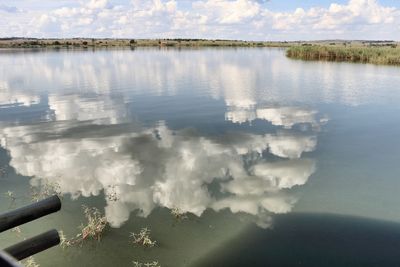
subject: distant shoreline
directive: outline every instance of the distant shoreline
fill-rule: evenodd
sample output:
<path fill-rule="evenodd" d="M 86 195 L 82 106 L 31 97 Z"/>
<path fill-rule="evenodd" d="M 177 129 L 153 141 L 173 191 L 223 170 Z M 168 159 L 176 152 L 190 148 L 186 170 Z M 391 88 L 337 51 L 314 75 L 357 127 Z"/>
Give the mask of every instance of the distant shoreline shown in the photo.
<path fill-rule="evenodd" d="M 286 48 L 286 54 L 289 58 L 307 60 L 314 60 L 337 61 L 378 64 L 393 65 L 400 65 L 400 43 L 394 41 L 352 40 L 331 40 L 309 41 L 283 41 L 279 42 L 267 41 L 254 41 L 211 39 L 121 39 L 104 38 L 102 39 L 86 38 L 69 38 L 65 39 L 47 38 L 40 39 L 34 38 L 0 38 L 0 48 L 61 48 L 65 49 L 82 48 L 109 48 L 162 47 L 192 48 L 201 47 L 279 47 Z"/>
<path fill-rule="evenodd" d="M 89 48 L 90 47 L 167 47 L 288 47 L 292 44 L 288 42 L 273 42 L 251 41 L 229 40 L 190 39 L 109 39 L 107 38 L 103 39 L 81 38 L 59 39 L 46 39 L 24 38 L 0 38 L 0 48 L 34 48 L 49 47 L 60 48 L 64 47 L 68 48 L 81 47 Z"/>
<path fill-rule="evenodd" d="M 170 39 L 124 39 L 102 38 L 27 38 L 11 37 L 9 38 L 0 38 L 0 48 L 24 48 L 57 47 L 157 47 L 155 46 L 164 47 L 238 47 L 287 47 L 307 45 L 337 45 L 372 46 L 384 46 L 397 45 L 397 42 L 393 41 L 354 40 L 350 41 L 346 40 L 330 40 L 308 41 L 249 41 L 239 40 L 209 39 L 186 39 L 182 38 Z"/>

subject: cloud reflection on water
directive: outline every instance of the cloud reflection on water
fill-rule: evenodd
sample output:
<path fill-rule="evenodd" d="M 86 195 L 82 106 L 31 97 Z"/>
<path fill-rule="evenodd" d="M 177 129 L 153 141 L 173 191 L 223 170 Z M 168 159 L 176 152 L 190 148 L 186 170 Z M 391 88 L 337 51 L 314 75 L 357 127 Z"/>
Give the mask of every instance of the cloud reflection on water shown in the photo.
<path fill-rule="evenodd" d="M 48 123 L 46 127 L 32 126 L 8 127 L 2 130 L 1 143 L 10 153 L 12 165 L 20 174 L 59 183 L 62 192 L 76 197 L 81 195 L 86 197 L 100 194 L 103 189 L 106 195 L 112 190 L 118 196 L 116 201 L 107 200 L 106 215 L 112 225 L 116 228 L 127 220 L 132 211 L 139 210 L 139 215 L 146 216 L 157 206 L 172 208 L 179 207 L 182 211 L 194 213 L 199 216 L 208 208 L 216 210 L 228 208 L 233 212 L 243 212 L 257 216 L 267 213 L 276 213 L 289 212 L 296 200 L 287 190 L 297 185 L 304 185 L 315 170 L 314 159 L 300 159 L 303 152 L 315 150 L 316 136 L 285 132 L 260 135 L 245 133 L 232 133 L 217 137 L 202 136 L 194 130 L 187 129 L 172 131 L 162 121 L 154 127 L 146 128 L 139 128 L 134 132 L 112 134 L 97 138 L 80 134 L 79 138 L 75 138 L 73 134 L 65 137 L 65 132 L 77 127 L 70 121 Z M 269 162 L 261 156 L 267 151 L 278 157 L 275 161 Z M 219 185 L 219 193 L 212 192 L 209 185 L 214 182 Z M 269 217 L 265 217 L 260 223 L 267 224 Z M 103 130 L 107 130 L 110 125 L 103 125 Z"/>
<path fill-rule="evenodd" d="M 1 145 L 9 151 L 11 158 L 10 164 L 20 174 L 33 177 L 32 185 L 44 180 L 59 183 L 62 192 L 73 197 L 116 194 L 116 199 L 105 198 L 107 202 L 105 209 L 107 218 L 113 227 L 118 227 L 128 220 L 132 211 L 138 211 L 139 215 L 147 217 L 156 206 L 180 209 L 200 216 L 207 208 L 216 210 L 227 209 L 234 213 L 242 212 L 253 216 L 260 226 L 269 226 L 271 213 L 289 213 L 296 201 L 294 187 L 304 185 L 315 170 L 315 160 L 302 157 L 303 153 L 315 150 L 321 121 L 316 110 L 301 106 L 270 104 L 258 90 L 258 83 L 263 65 L 258 62 L 255 66 L 226 61 L 221 53 L 216 59 L 192 52 L 199 59 L 193 65 L 193 55 L 157 54 L 158 61 L 153 62 L 155 51 L 138 55 L 143 64 L 126 65 L 126 57 L 136 57 L 135 53 L 116 51 L 93 55 L 83 54 L 81 61 L 76 61 L 76 55 L 60 54 L 61 65 L 53 66 L 55 61 L 40 60 L 29 54 L 23 58 L 24 66 L 33 69 L 31 80 L 33 84 L 43 84 L 49 110 L 53 114 L 46 123 L 3 127 L 0 133 Z M 131 114 L 127 104 L 132 98 L 132 91 L 148 89 L 151 94 L 156 95 L 167 94 L 178 95 L 182 82 L 190 76 L 198 82 L 209 81 L 209 97 L 224 100 L 227 111 L 221 117 L 233 123 L 249 122 L 258 119 L 270 122 L 276 132 L 259 134 L 240 132 L 229 132 L 213 136 L 206 135 L 194 129 L 171 130 L 167 122 L 159 121 L 151 126 L 144 126 Z M 1 103 L 20 103 L 27 106 L 37 102 L 41 93 L 25 86 L 23 90 L 8 86 L 2 92 Z M 294 126 L 299 124 L 311 126 L 307 131 L 296 131 Z M 8 74 L 11 80 L 23 79 L 17 72 Z M 133 89 L 113 92 L 113 88 L 125 87 Z M 10 99 L 9 95 L 22 95 L 15 101 Z M 111 55 L 114 64 L 110 65 L 108 59 Z M 38 76 L 45 81 L 38 83 Z M 21 90 L 27 94 L 18 94 Z"/>

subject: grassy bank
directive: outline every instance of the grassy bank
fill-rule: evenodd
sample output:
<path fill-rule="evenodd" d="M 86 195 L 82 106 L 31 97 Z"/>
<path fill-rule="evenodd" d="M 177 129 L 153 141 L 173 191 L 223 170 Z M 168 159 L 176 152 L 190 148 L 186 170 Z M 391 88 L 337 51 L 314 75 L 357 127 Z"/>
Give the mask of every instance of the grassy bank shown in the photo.
<path fill-rule="evenodd" d="M 376 64 L 400 65 L 400 49 L 397 45 L 377 46 L 348 46 L 310 45 L 303 45 L 301 46 L 292 46 L 287 49 L 286 55 L 291 58 L 297 59 L 310 60 L 344 61 L 349 62 L 369 63 Z"/>
<path fill-rule="evenodd" d="M 220 40 L 198 39 L 99 39 L 81 38 L 59 39 L 46 39 L 24 38 L 4 38 L 0 40 L 0 48 L 39 48 L 43 47 L 60 48 L 89 47 L 167 47 L 287 47 L 291 45 L 286 42 L 269 42 L 253 41 L 231 40 Z"/>

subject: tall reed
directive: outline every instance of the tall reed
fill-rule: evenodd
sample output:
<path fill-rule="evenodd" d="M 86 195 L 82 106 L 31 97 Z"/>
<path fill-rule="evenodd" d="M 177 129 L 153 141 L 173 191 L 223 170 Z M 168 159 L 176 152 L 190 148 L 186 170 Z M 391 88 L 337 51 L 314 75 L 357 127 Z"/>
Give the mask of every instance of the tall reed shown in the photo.
<path fill-rule="evenodd" d="M 307 45 L 305 46 L 293 46 L 287 49 L 286 55 L 291 58 L 307 60 L 316 60 L 339 61 L 357 62 L 377 64 L 400 65 L 400 48 L 394 47 L 377 47 L 355 46 L 336 46 L 314 45 Z"/>

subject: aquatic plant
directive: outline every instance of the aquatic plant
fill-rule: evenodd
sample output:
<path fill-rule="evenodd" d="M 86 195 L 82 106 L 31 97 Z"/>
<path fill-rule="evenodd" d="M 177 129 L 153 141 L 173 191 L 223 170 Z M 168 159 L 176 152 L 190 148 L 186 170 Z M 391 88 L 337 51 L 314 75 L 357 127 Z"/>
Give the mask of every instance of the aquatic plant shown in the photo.
<path fill-rule="evenodd" d="M 159 261 L 155 261 L 144 263 L 143 263 L 136 261 L 131 262 L 133 263 L 134 267 L 161 267 L 161 265 L 157 262 Z"/>
<path fill-rule="evenodd" d="M 63 230 L 61 230 L 57 233 L 59 233 L 60 241 L 60 246 L 63 248 L 69 247 L 74 245 L 73 240 L 74 239 L 68 239 L 66 235 L 65 235 Z"/>
<path fill-rule="evenodd" d="M 33 256 L 31 256 L 24 261 L 26 262 L 22 264 L 26 267 L 39 267 L 41 266 L 37 263 L 36 262 Z"/>
<path fill-rule="evenodd" d="M 83 239 L 90 238 L 96 239 L 100 241 L 102 235 L 107 225 L 107 221 L 105 216 L 96 208 L 94 207 L 90 208 L 86 206 L 82 206 L 86 218 L 88 222 L 86 225 L 82 225 L 81 227 L 82 231 L 82 237 Z"/>
<path fill-rule="evenodd" d="M 147 228 L 142 228 L 139 233 L 135 234 L 137 233 L 132 232 L 131 231 L 130 236 L 132 239 L 132 243 L 138 245 L 140 245 L 146 247 L 152 247 L 156 245 L 156 241 L 151 240 L 150 235 L 150 230 Z"/>
<path fill-rule="evenodd" d="M 85 241 L 89 239 L 93 239 L 99 241 L 100 241 L 103 234 L 108 224 L 106 218 L 97 208 L 93 207 L 88 207 L 84 205 L 82 207 L 84 215 L 87 220 L 87 224 L 82 224 L 79 228 L 81 232 L 73 238 L 69 239 L 67 238 L 63 231 L 59 231 L 60 239 L 60 246 L 64 248 L 79 244 L 81 244 Z"/>
<path fill-rule="evenodd" d="M 53 195 L 58 195 L 60 198 L 62 194 L 60 185 L 56 182 L 52 182 L 47 180 L 43 180 L 45 181 L 39 187 L 35 186 L 31 186 L 30 191 L 31 189 L 31 197 L 32 201 L 37 202 Z"/>
<path fill-rule="evenodd" d="M 170 215 L 173 215 L 175 219 L 179 220 L 183 220 L 188 218 L 187 214 L 185 213 L 187 212 L 183 212 L 180 208 L 176 207 L 172 208 L 170 213 L 172 214 Z"/>
<path fill-rule="evenodd" d="M 9 207 L 10 209 L 15 203 L 16 199 L 15 195 L 13 191 L 8 191 L 4 193 L 5 197 L 6 197 L 10 200 Z"/>
<path fill-rule="evenodd" d="M 114 202 L 119 200 L 118 194 L 117 194 L 116 190 L 115 185 L 112 185 L 108 186 L 108 189 L 106 193 L 105 193 L 107 200 Z"/>
<path fill-rule="evenodd" d="M 11 232 L 15 233 L 18 237 L 21 237 L 22 230 L 21 229 L 18 225 L 17 227 L 15 227 L 11 229 Z"/>
<path fill-rule="evenodd" d="M 4 166 L 0 166 L 0 178 L 5 177 L 7 174 L 7 166 L 6 165 Z"/>

